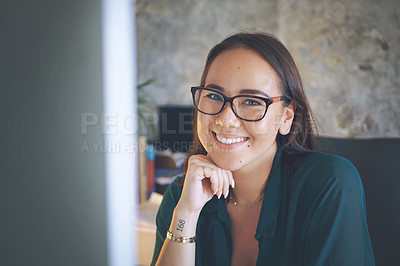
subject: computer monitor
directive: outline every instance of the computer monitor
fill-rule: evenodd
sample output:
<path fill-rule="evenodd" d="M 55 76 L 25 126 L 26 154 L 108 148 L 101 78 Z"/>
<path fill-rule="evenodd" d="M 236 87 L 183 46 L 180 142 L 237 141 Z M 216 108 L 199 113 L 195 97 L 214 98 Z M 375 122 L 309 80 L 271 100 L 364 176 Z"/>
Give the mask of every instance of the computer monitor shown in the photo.
<path fill-rule="evenodd" d="M 162 150 L 169 149 L 173 152 L 179 151 L 182 152 L 188 152 L 193 139 L 192 119 L 193 107 L 191 106 L 173 106 L 170 105 L 166 106 L 161 106 L 159 109 L 159 141 L 155 142 L 155 148 L 158 150 Z"/>

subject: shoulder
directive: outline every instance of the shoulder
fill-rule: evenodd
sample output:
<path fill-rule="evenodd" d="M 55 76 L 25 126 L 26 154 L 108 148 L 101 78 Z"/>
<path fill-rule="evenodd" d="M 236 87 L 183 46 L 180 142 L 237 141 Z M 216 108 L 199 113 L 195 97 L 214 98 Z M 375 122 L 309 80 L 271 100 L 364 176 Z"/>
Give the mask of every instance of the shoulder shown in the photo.
<path fill-rule="evenodd" d="M 339 156 L 323 153 L 312 153 L 304 158 L 302 165 L 298 168 L 293 179 L 293 197 L 292 201 L 296 207 L 296 215 L 302 220 L 297 220 L 301 229 L 301 234 L 304 238 L 304 264 L 309 265 L 365 265 L 373 260 L 372 251 L 366 221 L 366 210 L 364 193 L 360 177 L 354 165 L 348 160 Z"/>
<path fill-rule="evenodd" d="M 337 155 L 319 152 L 314 152 L 306 156 L 299 170 L 310 173 L 319 174 L 323 173 L 328 174 L 334 175 L 351 174 L 358 174 L 357 170 L 351 162 L 347 159 L 343 157 Z"/>
<path fill-rule="evenodd" d="M 305 157 L 302 163 L 299 168 L 296 172 L 297 175 L 305 176 L 312 179 L 320 179 L 336 177 L 343 180 L 344 183 L 347 179 L 349 181 L 352 179 L 358 179 L 359 175 L 357 170 L 353 164 L 347 159 L 343 157 L 332 154 L 325 153 L 319 152 L 313 152 Z"/>
<path fill-rule="evenodd" d="M 347 159 L 343 157 L 331 154 L 315 152 L 306 156 L 300 166 L 296 171 L 294 175 L 294 182 L 298 185 L 310 196 L 318 194 L 324 191 L 326 192 L 331 190 L 342 193 L 356 192 L 358 194 L 363 192 L 361 180 L 358 172 L 354 165 Z"/>

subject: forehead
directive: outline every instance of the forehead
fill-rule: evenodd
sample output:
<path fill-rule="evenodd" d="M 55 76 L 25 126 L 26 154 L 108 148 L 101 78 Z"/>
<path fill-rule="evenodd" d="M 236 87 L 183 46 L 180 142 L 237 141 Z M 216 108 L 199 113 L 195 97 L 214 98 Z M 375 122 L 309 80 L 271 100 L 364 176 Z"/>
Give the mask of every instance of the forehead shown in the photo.
<path fill-rule="evenodd" d="M 256 89 L 261 90 L 267 94 L 272 96 L 277 95 L 280 93 L 278 82 L 277 74 L 267 61 L 254 51 L 244 48 L 237 48 L 231 50 L 225 51 L 218 55 L 211 64 L 205 80 L 205 87 L 208 84 L 217 84 L 232 94 L 244 89 Z"/>

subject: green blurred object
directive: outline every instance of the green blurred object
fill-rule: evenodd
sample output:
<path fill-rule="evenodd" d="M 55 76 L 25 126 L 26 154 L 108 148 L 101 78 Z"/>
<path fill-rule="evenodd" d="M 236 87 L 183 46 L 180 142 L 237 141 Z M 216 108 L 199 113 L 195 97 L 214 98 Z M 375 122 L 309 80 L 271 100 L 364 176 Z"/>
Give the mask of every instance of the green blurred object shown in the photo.
<path fill-rule="evenodd" d="M 145 88 L 153 83 L 155 80 L 153 77 L 137 85 L 138 104 L 139 124 L 139 135 L 147 135 L 149 140 L 153 140 L 157 138 L 157 131 L 156 127 L 158 119 L 158 109 L 155 103 L 150 98 L 146 93 Z"/>

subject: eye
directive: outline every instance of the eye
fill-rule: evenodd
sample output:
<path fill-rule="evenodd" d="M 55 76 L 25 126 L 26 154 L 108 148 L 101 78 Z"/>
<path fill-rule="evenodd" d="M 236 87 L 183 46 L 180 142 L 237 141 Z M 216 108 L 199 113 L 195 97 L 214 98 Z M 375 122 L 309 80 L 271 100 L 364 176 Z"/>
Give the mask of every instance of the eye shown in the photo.
<path fill-rule="evenodd" d="M 209 94 L 205 95 L 205 97 L 209 98 L 215 101 L 223 101 L 223 97 L 220 95 L 216 93 L 207 93 Z"/>
<path fill-rule="evenodd" d="M 266 105 L 260 100 L 249 98 L 246 99 L 244 99 L 242 103 L 242 105 L 255 106 Z"/>

